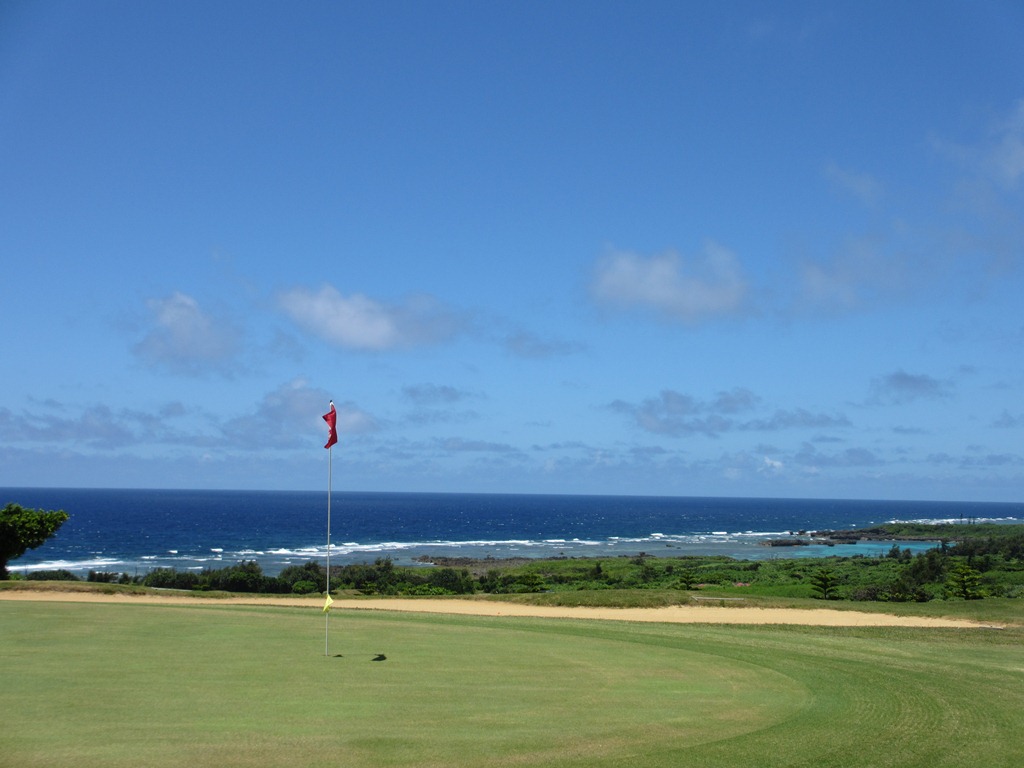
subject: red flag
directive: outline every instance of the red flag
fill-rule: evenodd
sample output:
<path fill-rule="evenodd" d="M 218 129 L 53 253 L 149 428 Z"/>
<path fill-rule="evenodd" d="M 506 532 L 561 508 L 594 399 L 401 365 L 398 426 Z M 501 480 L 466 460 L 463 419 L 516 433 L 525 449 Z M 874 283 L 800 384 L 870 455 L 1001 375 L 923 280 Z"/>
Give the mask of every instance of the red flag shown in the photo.
<path fill-rule="evenodd" d="M 329 437 L 324 449 L 329 449 L 338 442 L 338 439 L 336 425 L 337 416 L 335 407 L 333 401 L 330 402 L 330 411 L 322 417 L 329 426 Z"/>

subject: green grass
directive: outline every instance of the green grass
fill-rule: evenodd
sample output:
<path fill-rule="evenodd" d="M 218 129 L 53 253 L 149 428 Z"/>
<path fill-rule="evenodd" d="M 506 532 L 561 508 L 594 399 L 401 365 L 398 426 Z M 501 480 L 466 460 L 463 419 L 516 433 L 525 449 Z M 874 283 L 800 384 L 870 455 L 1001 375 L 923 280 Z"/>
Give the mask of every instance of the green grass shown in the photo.
<path fill-rule="evenodd" d="M 288 766 L 840 766 L 1015 766 L 1024 764 L 1024 631 L 752 627 L 441 616 L 371 612 L 335 612 L 331 617 L 331 655 L 324 656 L 324 616 L 314 609 L 211 605 L 202 607 L 0 601 L 0 766 L 61 768 Z"/>

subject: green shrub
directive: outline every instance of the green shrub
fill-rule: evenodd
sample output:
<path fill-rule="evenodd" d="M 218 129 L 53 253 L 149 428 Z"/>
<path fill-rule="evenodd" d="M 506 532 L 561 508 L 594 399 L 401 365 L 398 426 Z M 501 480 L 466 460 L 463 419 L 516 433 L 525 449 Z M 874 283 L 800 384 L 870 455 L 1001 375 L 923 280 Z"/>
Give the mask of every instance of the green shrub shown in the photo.
<path fill-rule="evenodd" d="M 191 572 L 179 572 L 171 568 L 156 568 L 143 578 L 142 583 L 146 587 L 168 589 L 193 590 L 199 584 L 199 576 Z"/>
<path fill-rule="evenodd" d="M 427 585 L 443 590 L 449 594 L 472 594 L 475 590 L 474 582 L 468 571 L 464 569 L 460 571 L 447 567 L 429 571 L 427 577 Z"/>
<path fill-rule="evenodd" d="M 27 579 L 35 581 L 80 581 L 79 577 L 65 569 L 59 569 L 57 570 L 49 570 L 33 572 L 28 574 Z"/>
<path fill-rule="evenodd" d="M 123 574 L 119 574 L 115 572 L 105 572 L 89 571 L 86 580 L 93 583 L 117 583 Z"/>
<path fill-rule="evenodd" d="M 302 580 L 304 581 L 297 581 L 292 584 L 292 592 L 296 594 L 308 594 L 320 591 L 317 586 L 317 584 L 311 581 Z"/>
<path fill-rule="evenodd" d="M 282 570 L 277 579 L 288 587 L 286 591 L 294 591 L 294 585 L 298 582 L 312 582 L 316 588 L 309 591 L 316 592 L 326 592 L 326 569 L 318 561 L 312 560 L 301 565 L 289 566 Z M 332 568 L 332 573 L 336 570 Z"/>
<path fill-rule="evenodd" d="M 401 590 L 403 594 L 413 596 L 444 596 L 456 594 L 441 587 L 425 583 L 407 587 Z"/>
<path fill-rule="evenodd" d="M 260 566 L 256 561 L 244 561 L 219 570 L 207 570 L 202 573 L 201 582 L 210 589 L 233 592 L 256 593 L 286 593 L 291 591 L 291 586 L 283 583 L 280 579 L 264 575 Z"/>

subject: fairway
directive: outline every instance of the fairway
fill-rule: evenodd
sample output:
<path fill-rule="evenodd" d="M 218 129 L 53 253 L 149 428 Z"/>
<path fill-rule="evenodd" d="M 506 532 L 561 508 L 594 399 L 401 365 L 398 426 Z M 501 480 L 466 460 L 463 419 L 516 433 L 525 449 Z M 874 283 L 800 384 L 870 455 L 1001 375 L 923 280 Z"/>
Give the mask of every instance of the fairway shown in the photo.
<path fill-rule="evenodd" d="M 1013 766 L 1023 764 L 1024 660 L 1018 631 L 748 627 L 348 612 L 331 615 L 331 657 L 324 656 L 324 615 L 307 609 L 241 606 L 174 606 L 0 602 L 0 703 L 6 716 L 0 749 L 4 766 L 369 766 L 630 765 L 781 766 L 786 765 Z"/>

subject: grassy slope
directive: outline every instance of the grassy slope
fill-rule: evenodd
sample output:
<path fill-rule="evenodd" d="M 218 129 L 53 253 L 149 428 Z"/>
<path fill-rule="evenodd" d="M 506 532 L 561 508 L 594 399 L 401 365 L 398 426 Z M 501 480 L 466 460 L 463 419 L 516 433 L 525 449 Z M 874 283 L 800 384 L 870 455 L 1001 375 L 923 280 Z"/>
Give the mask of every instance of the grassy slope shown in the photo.
<path fill-rule="evenodd" d="M 869 629 L 640 625 L 622 623 L 336 612 L 331 618 L 331 651 L 344 657 L 324 657 L 324 616 L 309 610 L 216 605 L 200 607 L 50 603 L 0 603 L 0 704 L 5 714 L 0 750 L 5 765 L 89 768 L 93 766 L 359 766 L 635 765 L 650 766 L 1006 766 L 1024 764 L 1020 714 L 1024 709 L 1024 631 Z"/>

